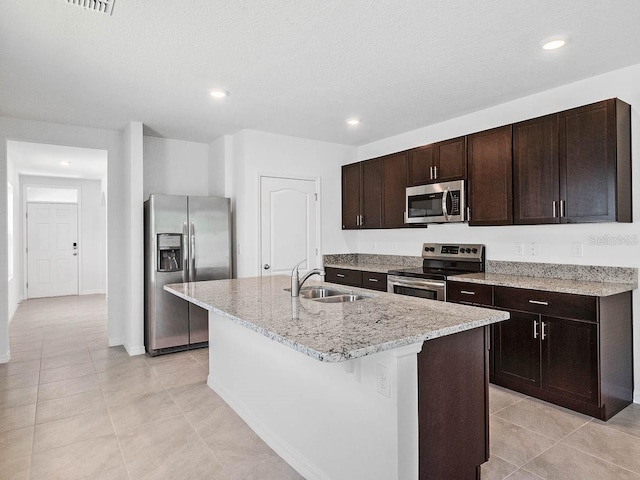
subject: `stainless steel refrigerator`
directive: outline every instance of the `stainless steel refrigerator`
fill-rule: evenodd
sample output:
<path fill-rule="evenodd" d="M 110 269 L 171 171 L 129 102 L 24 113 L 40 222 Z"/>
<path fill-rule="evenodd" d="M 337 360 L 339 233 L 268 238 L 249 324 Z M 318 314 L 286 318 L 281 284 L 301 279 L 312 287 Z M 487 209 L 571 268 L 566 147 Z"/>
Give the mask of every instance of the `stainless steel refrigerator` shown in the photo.
<path fill-rule="evenodd" d="M 151 195 L 148 201 L 144 202 L 145 234 L 145 348 L 150 355 L 206 346 L 208 342 L 208 312 L 201 308 L 165 291 L 163 287 L 168 284 L 232 278 L 231 250 L 231 223 L 230 202 L 229 198 L 193 196 Z"/>

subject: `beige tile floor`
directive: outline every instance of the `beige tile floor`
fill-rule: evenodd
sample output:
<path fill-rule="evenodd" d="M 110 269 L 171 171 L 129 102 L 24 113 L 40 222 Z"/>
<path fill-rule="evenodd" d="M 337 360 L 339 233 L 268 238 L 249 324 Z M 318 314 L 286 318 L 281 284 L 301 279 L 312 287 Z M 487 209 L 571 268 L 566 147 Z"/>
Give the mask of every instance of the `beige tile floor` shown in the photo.
<path fill-rule="evenodd" d="M 0 366 L 0 480 L 35 479 L 87 480 L 154 479 L 288 480 L 302 478 L 255 435 L 246 425 L 206 384 L 208 351 L 198 350 L 151 358 L 144 356 L 129 357 L 122 347 L 107 348 L 105 298 L 93 296 L 30 300 L 21 304 L 10 326 L 11 362 Z M 632 405 L 606 423 L 493 386 L 490 391 L 491 431 L 491 460 L 482 467 L 482 480 L 577 480 L 640 479 L 640 405 Z"/>

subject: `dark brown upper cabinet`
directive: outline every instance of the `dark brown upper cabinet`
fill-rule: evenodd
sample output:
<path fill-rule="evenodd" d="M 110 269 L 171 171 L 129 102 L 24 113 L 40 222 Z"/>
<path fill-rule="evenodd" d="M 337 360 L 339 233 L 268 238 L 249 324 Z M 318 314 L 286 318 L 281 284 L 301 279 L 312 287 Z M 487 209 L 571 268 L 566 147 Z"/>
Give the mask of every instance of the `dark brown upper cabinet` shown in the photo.
<path fill-rule="evenodd" d="M 404 227 L 404 206 L 407 172 L 406 152 L 400 153 L 343 166 L 342 171 L 342 229 L 367 229 Z"/>
<path fill-rule="evenodd" d="M 612 99 L 515 124 L 513 128 L 514 178 L 514 224 L 580 223 L 591 222 L 631 222 L 630 106 L 619 100 Z"/>
<path fill-rule="evenodd" d="M 610 99 L 559 113 L 559 146 L 561 215 L 561 223 L 612 222 L 632 222 L 631 197 L 631 110 L 629 105 L 618 99 Z"/>
<path fill-rule="evenodd" d="M 404 221 L 404 216 L 406 200 L 407 174 L 407 152 L 390 155 L 382 158 L 382 228 L 401 228 L 405 226 Z"/>
<path fill-rule="evenodd" d="M 512 127 L 510 125 L 473 134 L 468 136 L 468 159 L 469 225 L 508 225 L 513 223 L 512 202 Z"/>
<path fill-rule="evenodd" d="M 362 168 L 362 203 L 360 228 L 380 228 L 382 223 L 382 160 L 379 158 L 361 162 Z"/>
<path fill-rule="evenodd" d="M 514 206 L 514 224 L 540 224 L 559 223 L 560 202 L 559 194 L 560 190 L 558 148 L 558 114 L 554 114 L 519 123 L 513 124 L 513 184 Z"/>
<path fill-rule="evenodd" d="M 466 142 L 466 136 L 444 141 L 416 148 L 409 151 L 408 162 L 408 186 L 464 179 L 466 178 L 467 153 Z"/>
<path fill-rule="evenodd" d="M 346 165 L 342 166 L 342 229 L 354 229 L 359 228 L 360 224 L 362 178 L 361 171 L 361 163 Z"/>

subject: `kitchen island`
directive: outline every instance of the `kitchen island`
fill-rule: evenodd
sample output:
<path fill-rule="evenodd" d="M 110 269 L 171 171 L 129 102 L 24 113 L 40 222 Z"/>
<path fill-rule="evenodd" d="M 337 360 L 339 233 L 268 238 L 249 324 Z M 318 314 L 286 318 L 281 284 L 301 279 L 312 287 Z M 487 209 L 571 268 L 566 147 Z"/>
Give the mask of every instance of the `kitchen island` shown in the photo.
<path fill-rule="evenodd" d="M 208 384 L 237 412 L 258 435 L 307 479 L 352 479 L 411 480 L 431 478 L 477 478 L 478 466 L 488 458 L 487 401 L 488 357 L 487 325 L 509 318 L 504 312 L 327 284 L 321 284 L 364 296 L 361 300 L 343 303 L 324 303 L 310 299 L 290 297 L 288 276 L 268 277 L 168 285 L 165 289 L 209 311 L 210 360 Z"/>

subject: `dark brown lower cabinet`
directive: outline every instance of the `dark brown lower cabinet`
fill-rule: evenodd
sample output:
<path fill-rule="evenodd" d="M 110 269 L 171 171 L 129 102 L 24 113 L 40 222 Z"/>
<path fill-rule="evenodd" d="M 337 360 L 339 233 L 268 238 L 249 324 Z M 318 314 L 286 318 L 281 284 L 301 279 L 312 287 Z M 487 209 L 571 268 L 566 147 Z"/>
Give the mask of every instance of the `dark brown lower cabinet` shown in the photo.
<path fill-rule="evenodd" d="M 424 342 L 422 350 L 418 355 L 419 480 L 473 480 L 480 479 L 480 465 L 489 459 L 488 374 L 489 363 L 488 356 L 489 339 L 487 326 L 466 331 Z"/>
<path fill-rule="evenodd" d="M 352 269 L 346 269 L 330 267 L 326 267 L 325 270 L 326 276 L 324 281 L 340 284 L 359 287 L 363 287 L 369 289 L 383 291 L 387 290 L 387 273 L 370 272 Z"/>
<path fill-rule="evenodd" d="M 593 297 L 496 286 L 494 290 L 494 307 L 510 311 L 511 318 L 492 327 L 492 355 L 491 382 L 601 419 L 607 420 L 631 403 L 633 386 L 632 319 L 631 291 L 604 297 Z"/>

